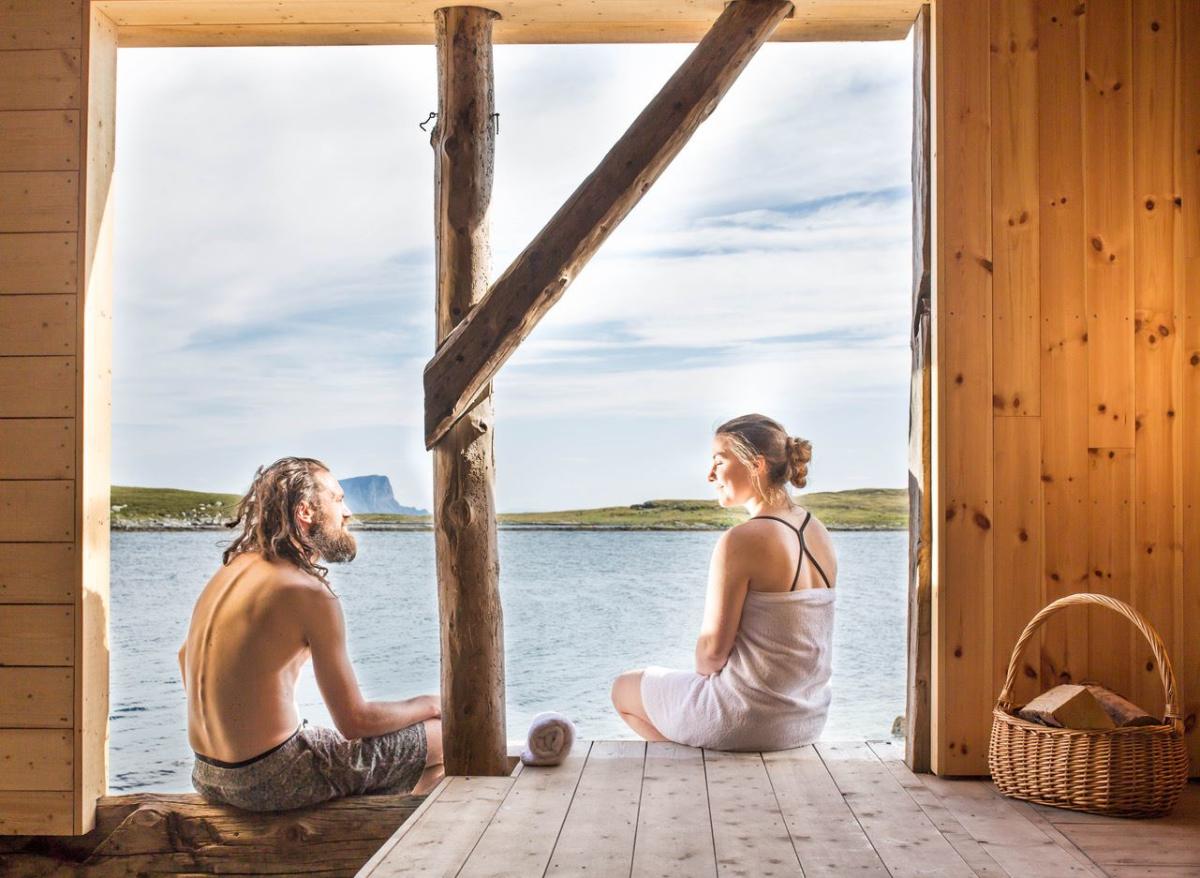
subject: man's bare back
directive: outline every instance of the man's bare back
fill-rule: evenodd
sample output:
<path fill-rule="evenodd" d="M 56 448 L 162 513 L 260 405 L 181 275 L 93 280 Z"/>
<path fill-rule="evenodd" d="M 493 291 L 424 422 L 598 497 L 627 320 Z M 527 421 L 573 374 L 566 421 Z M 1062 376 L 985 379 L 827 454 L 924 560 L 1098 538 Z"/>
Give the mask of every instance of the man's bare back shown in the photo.
<path fill-rule="evenodd" d="M 347 652 L 345 622 L 340 599 L 333 593 L 319 560 L 346 561 L 354 559 L 357 542 L 346 526 L 351 517 L 341 487 L 320 461 L 308 458 L 284 458 L 256 476 L 255 484 L 239 504 L 237 523 L 245 529 L 224 554 L 223 562 L 198 597 L 179 659 L 188 705 L 189 742 L 198 759 L 192 782 L 204 795 L 249 809 L 298 807 L 334 796 L 405 785 L 417 793 L 427 792 L 441 777 L 442 752 L 439 697 L 424 694 L 400 701 L 368 701 L 363 697 Z M 311 657 L 317 683 L 337 731 L 301 725 L 293 693 L 300 670 Z M 256 777 L 279 774 L 277 782 L 256 781 Z"/>
<path fill-rule="evenodd" d="M 255 756 L 286 740 L 300 724 L 293 691 L 299 672 L 311 654 L 305 635 L 302 605 L 315 599 L 335 600 L 319 582 L 313 581 L 286 563 L 265 561 L 258 553 L 244 553 L 216 572 L 197 600 L 185 646 L 181 653 L 188 704 L 189 743 L 195 752 L 226 762 L 239 762 Z"/>

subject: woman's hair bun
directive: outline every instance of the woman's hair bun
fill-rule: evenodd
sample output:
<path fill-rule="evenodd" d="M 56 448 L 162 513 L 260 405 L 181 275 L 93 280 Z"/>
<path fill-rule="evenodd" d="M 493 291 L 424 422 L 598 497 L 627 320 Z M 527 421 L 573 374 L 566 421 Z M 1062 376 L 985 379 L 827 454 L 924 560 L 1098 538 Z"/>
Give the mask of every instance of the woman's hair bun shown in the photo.
<path fill-rule="evenodd" d="M 812 446 L 808 440 L 797 437 L 787 437 L 788 480 L 795 488 L 804 488 L 807 481 L 808 464 L 812 457 Z"/>

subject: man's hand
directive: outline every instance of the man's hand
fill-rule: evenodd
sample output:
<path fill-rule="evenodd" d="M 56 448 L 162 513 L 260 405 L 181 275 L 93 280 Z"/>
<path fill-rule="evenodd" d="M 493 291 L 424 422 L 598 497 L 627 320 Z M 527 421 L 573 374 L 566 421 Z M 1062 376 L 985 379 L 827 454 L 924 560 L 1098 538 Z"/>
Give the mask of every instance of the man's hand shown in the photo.
<path fill-rule="evenodd" d="M 442 713 L 441 708 L 441 700 L 440 695 L 421 695 L 412 700 L 419 702 L 422 708 L 428 712 L 428 719 L 440 718 Z"/>

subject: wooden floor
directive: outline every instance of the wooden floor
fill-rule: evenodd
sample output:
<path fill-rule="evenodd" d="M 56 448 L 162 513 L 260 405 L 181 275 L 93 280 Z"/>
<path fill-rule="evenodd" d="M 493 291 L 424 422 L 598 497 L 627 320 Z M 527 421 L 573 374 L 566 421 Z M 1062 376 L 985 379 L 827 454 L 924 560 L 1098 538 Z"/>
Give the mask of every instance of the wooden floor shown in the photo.
<path fill-rule="evenodd" d="M 980 876 L 1105 876 L 1165 878 L 1200 875 L 1200 784 L 1190 783 L 1172 816 L 1151 820 L 1104 818 L 1012 800 L 999 795 L 990 781 L 912 774 L 903 763 L 903 742 L 823 742 L 788 752 L 738 754 L 628 741 L 584 741 L 560 768 L 518 768 L 511 778 L 448 777 L 362 869 L 360 876 L 535 876 L 561 874 L 598 876 Z"/>

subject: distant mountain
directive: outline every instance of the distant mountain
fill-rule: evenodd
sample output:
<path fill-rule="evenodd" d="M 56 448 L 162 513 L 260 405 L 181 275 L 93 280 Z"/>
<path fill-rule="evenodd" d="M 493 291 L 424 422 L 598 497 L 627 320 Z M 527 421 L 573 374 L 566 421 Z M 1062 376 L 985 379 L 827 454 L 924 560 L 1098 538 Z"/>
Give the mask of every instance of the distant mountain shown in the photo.
<path fill-rule="evenodd" d="M 352 513 L 384 513 L 408 515 L 427 515 L 427 510 L 400 505 L 395 498 L 389 478 L 383 475 L 368 475 L 359 477 L 341 478 L 339 482 L 345 493 L 345 500 Z"/>

